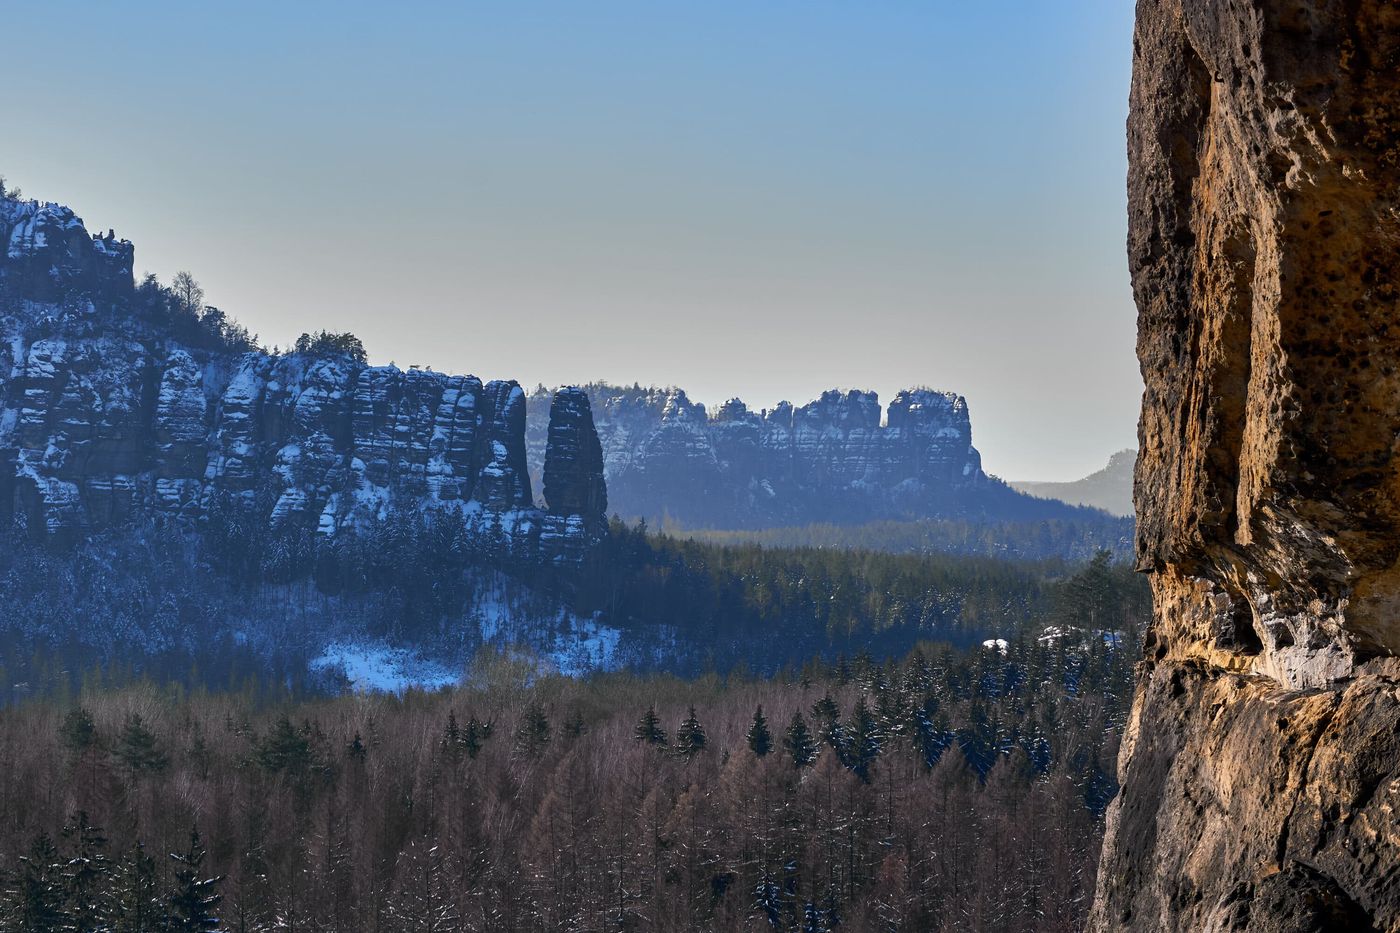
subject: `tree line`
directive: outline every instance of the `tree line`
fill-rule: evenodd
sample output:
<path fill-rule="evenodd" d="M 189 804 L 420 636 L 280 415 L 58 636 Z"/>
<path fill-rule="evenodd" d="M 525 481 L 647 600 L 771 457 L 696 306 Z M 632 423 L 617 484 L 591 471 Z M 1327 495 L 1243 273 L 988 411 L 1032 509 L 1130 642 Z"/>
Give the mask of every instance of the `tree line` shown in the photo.
<path fill-rule="evenodd" d="M 1090 897 L 1103 810 L 1115 789 L 1113 765 L 1128 703 L 1134 647 L 1079 630 L 965 650 L 931 642 L 894 661 L 863 655 L 790 667 L 773 677 L 606 674 L 585 680 L 528 676 L 508 653 L 482 653 L 466 689 L 284 701 L 145 683 L 86 691 L 63 702 L 32 702 L 0 711 L 0 844 L 4 854 L 6 928 L 45 930 L 190 929 L 195 900 L 227 930 L 382 930 L 1078 930 Z M 142 904 L 147 926 L 132 925 L 133 904 Z"/>

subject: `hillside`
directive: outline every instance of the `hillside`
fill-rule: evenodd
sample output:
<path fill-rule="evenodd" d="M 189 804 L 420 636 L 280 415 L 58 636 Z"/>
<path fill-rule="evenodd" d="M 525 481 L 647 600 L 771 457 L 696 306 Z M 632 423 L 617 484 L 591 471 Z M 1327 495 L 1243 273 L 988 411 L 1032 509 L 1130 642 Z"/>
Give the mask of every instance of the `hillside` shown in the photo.
<path fill-rule="evenodd" d="M 1133 512 L 1133 476 L 1137 453 L 1135 449 L 1125 449 L 1112 455 L 1104 468 L 1077 480 L 1064 482 L 1010 481 L 1012 487 L 1029 495 L 1102 510 L 1118 516 L 1131 516 Z"/>

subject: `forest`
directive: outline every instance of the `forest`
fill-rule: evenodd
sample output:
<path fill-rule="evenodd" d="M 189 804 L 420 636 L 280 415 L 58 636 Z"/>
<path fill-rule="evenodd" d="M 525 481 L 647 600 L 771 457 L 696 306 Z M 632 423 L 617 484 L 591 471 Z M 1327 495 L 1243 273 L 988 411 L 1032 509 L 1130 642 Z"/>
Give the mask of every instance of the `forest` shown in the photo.
<path fill-rule="evenodd" d="M 890 661 L 865 654 L 786 666 L 770 676 L 606 673 L 582 679 L 542 676 L 508 651 L 482 651 L 463 688 L 396 695 L 303 696 L 268 682 L 219 692 L 91 672 L 79 689 L 12 705 L 0 713 L 0 826 L 6 929 L 314 931 L 561 930 L 1076 930 L 1091 900 L 1095 861 L 1138 649 L 1135 629 L 1103 632 L 1098 623 L 1130 612 L 1138 596 L 1116 578 L 1105 556 L 1054 588 L 1055 626 L 969 649 L 929 641 Z"/>

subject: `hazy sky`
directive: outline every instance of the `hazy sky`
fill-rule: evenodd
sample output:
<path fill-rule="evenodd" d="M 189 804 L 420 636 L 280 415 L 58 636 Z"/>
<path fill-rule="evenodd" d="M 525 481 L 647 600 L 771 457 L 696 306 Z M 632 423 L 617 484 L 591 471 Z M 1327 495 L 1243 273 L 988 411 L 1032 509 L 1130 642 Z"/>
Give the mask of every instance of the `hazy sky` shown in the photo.
<path fill-rule="evenodd" d="M 926 384 L 966 394 L 986 468 L 1009 478 L 1069 479 L 1100 467 L 1112 451 L 1133 444 L 1140 385 L 1133 353 L 1134 316 L 1124 259 L 1124 125 L 1131 45 L 1131 0 L 779 2 L 367 3 L 103 3 L 51 1 L 9 5 L 1 16 L 7 80 L 0 170 L 31 196 L 70 203 L 94 229 L 113 228 L 136 243 L 137 271 L 193 271 L 215 303 L 270 343 L 286 345 L 305 329 L 353 330 L 373 359 L 552 385 L 593 379 L 679 385 L 707 404 L 738 394 L 754 407 L 809 400 L 828 386 L 874 388 L 885 402 L 902 386 Z"/>

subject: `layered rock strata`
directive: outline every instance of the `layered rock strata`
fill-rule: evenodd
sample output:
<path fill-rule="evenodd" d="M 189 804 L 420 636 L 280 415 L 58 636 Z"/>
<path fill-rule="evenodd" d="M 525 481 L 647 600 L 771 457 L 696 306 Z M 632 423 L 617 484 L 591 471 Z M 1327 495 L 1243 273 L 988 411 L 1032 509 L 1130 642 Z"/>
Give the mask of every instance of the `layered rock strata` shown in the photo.
<path fill-rule="evenodd" d="M 340 354 L 231 353 L 184 345 L 170 333 L 132 315 L 131 245 L 110 236 L 91 238 L 68 208 L 0 199 L 0 240 L 10 243 L 0 273 L 0 519 L 65 539 L 150 514 L 197 522 L 213 508 L 229 505 L 255 511 L 274 526 L 296 521 L 329 536 L 381 522 L 392 507 L 450 510 L 515 556 L 573 561 L 601 531 L 606 501 L 599 444 L 585 397 L 577 389 L 560 391 L 544 455 L 556 466 L 548 510 L 535 505 L 526 449 L 526 398 L 518 383 L 359 364 Z"/>
<path fill-rule="evenodd" d="M 1120 760 L 1122 791 L 1110 810 L 1092 927 L 1096 930 L 1400 930 L 1400 450 L 1400 7 L 1380 0 L 1257 0 L 1241 3 L 1141 0 L 1138 6 L 1129 128 L 1129 256 L 1139 319 L 1139 354 L 1146 383 L 1136 481 L 1139 566 L 1151 576 L 1157 607 Z"/>
<path fill-rule="evenodd" d="M 985 473 L 974 445 L 966 399 L 953 393 L 919 389 L 903 390 L 884 408 L 874 392 L 830 390 L 809 404 L 754 411 L 735 398 L 709 412 L 678 388 L 648 389 L 594 384 L 586 387 L 596 417 L 612 509 L 629 518 L 671 519 L 686 527 L 755 528 L 823 522 L 849 522 L 936 517 L 999 518 L 1070 517 L 1071 509 L 1018 494 Z M 540 475 L 546 435 L 536 427 L 529 436 L 531 469 Z M 551 396 L 541 389 L 529 399 L 540 423 Z"/>

